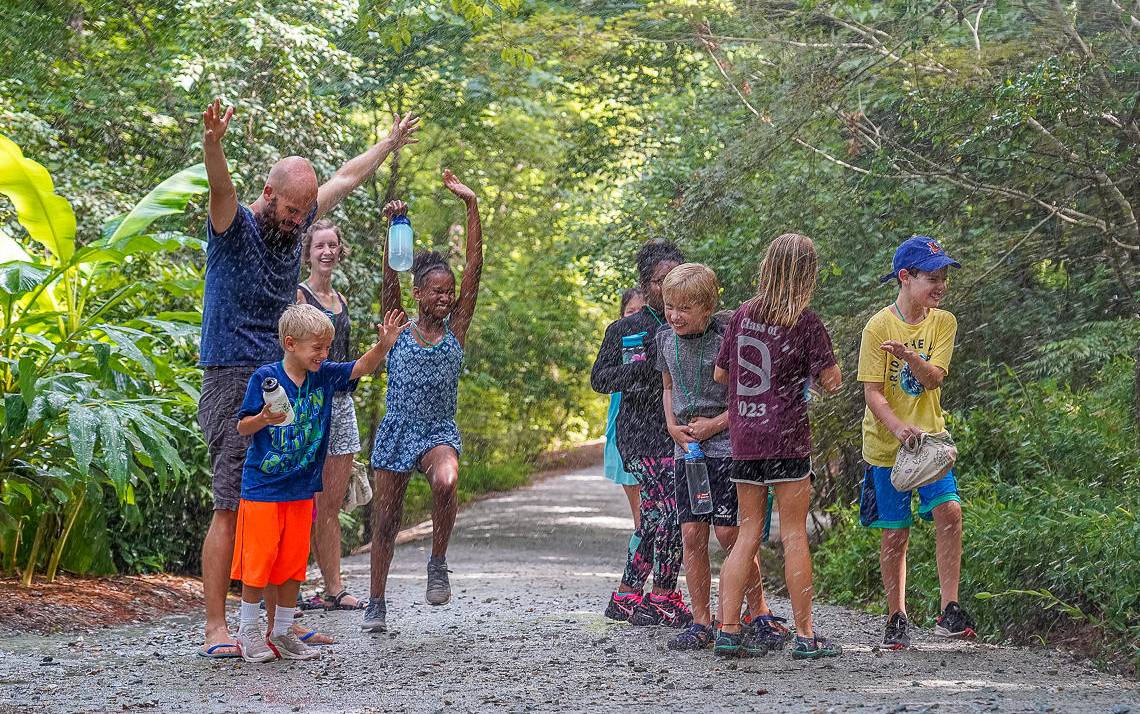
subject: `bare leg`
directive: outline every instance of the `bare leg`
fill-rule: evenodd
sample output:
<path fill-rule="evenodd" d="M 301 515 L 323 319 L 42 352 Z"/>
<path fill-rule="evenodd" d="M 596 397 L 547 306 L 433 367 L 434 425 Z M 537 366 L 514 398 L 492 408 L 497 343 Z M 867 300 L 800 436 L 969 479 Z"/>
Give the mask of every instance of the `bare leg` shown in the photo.
<path fill-rule="evenodd" d="M 215 510 L 206 536 L 203 543 L 201 554 L 203 587 L 206 609 L 206 624 L 205 641 L 207 647 L 232 641 L 229 634 L 225 614 L 226 600 L 230 584 L 230 576 L 234 546 L 237 511 Z"/>
<path fill-rule="evenodd" d="M 807 638 L 813 637 L 812 621 L 813 575 L 806 523 L 811 494 L 811 482 L 808 477 L 798 481 L 777 483 L 773 485 L 776 495 L 780 518 L 780 532 L 784 548 L 785 576 L 794 616 L 797 635 Z"/>
<path fill-rule="evenodd" d="M 455 521 L 458 509 L 457 481 L 458 477 L 458 456 L 454 449 L 446 444 L 431 448 L 421 459 L 421 464 L 432 491 L 432 514 L 433 528 L 432 557 L 444 557 Z"/>
<path fill-rule="evenodd" d="M 883 529 L 881 536 L 880 559 L 881 573 L 888 605 L 888 617 L 898 612 L 905 613 L 906 557 L 909 539 L 909 528 Z"/>
<path fill-rule="evenodd" d="M 936 528 L 936 559 L 941 591 L 941 611 L 952 601 L 957 602 L 959 597 L 960 570 L 962 553 L 962 515 L 960 503 L 951 501 L 936 506 L 932 512 Z"/>
<path fill-rule="evenodd" d="M 313 531 L 313 551 L 321 572 L 326 596 L 334 596 L 343 590 L 341 574 L 341 558 L 342 536 L 339 516 L 340 508 L 344 500 L 353 466 L 354 454 L 327 456 L 323 471 L 323 492 L 315 494 L 317 516 Z M 359 602 L 356 598 L 349 596 L 342 601 L 345 606 L 354 606 Z"/>
<path fill-rule="evenodd" d="M 623 489 L 629 502 L 633 516 L 635 531 L 640 525 L 640 486 L 636 485 L 623 485 Z"/>
<path fill-rule="evenodd" d="M 399 473 L 378 469 L 375 472 L 374 497 L 372 503 L 372 544 L 370 552 L 370 598 L 384 598 L 387 579 L 393 555 L 395 538 L 399 531 L 404 509 L 404 497 L 412 473 Z"/>
<path fill-rule="evenodd" d="M 683 558 L 694 623 L 707 626 L 712 623 L 711 604 L 711 578 L 708 545 L 709 541 L 709 525 L 702 522 L 681 523 L 683 546 Z"/>
<path fill-rule="evenodd" d="M 767 487 L 750 484 L 737 483 L 737 491 L 741 524 L 733 546 L 722 568 L 720 580 L 720 608 L 723 615 L 722 630 L 734 634 L 740 632 L 741 626 L 739 615 L 744 597 L 744 593 L 751 576 L 751 570 L 757 563 L 756 555 L 763 536 L 764 520 L 767 503 Z"/>
<path fill-rule="evenodd" d="M 745 587 L 744 595 L 748 605 L 748 612 L 753 617 L 770 614 L 771 612 L 765 598 L 762 584 L 760 580 L 758 560 L 758 554 L 752 561 Z M 713 529 L 718 542 L 727 553 L 731 553 L 739 534 L 739 527 L 717 526 Z M 722 623 L 725 619 L 722 607 L 723 603 L 723 595 L 718 600 L 718 618 Z M 720 585 L 717 593 L 723 592 Z"/>

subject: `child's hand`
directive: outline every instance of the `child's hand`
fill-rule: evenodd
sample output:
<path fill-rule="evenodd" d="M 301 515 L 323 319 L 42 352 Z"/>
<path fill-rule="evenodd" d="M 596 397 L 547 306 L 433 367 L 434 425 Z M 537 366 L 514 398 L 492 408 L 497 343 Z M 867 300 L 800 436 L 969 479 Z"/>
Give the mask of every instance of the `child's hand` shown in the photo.
<path fill-rule="evenodd" d="M 889 340 L 884 342 L 880 345 L 880 349 L 891 354 L 892 355 L 897 358 L 905 361 L 910 350 L 901 342 L 893 340 Z"/>
<path fill-rule="evenodd" d="M 406 215 L 408 208 L 407 204 L 400 200 L 394 200 L 387 203 L 383 208 L 382 212 L 386 220 L 391 221 L 394 216 Z"/>
<path fill-rule="evenodd" d="M 385 350 L 390 350 L 395 343 L 400 333 L 406 329 L 410 324 L 404 312 L 399 309 L 392 309 L 385 316 L 384 322 L 376 325 L 379 342 Z"/>
<path fill-rule="evenodd" d="M 688 443 L 696 441 L 691 432 L 689 426 L 677 424 L 667 426 L 669 434 L 673 439 L 682 449 L 686 449 Z"/>
<path fill-rule="evenodd" d="M 719 433 L 723 430 L 715 419 L 700 416 L 696 416 L 689 422 L 688 429 L 693 441 L 703 442 Z"/>
<path fill-rule="evenodd" d="M 918 440 L 923 433 L 922 430 L 912 425 L 903 423 L 893 434 L 899 440 L 901 444 L 906 444 L 913 439 Z"/>
<path fill-rule="evenodd" d="M 459 180 L 450 169 L 445 169 L 443 173 L 443 183 L 446 188 L 466 203 L 476 201 L 476 197 L 474 191 L 459 181 Z"/>
<path fill-rule="evenodd" d="M 287 412 L 283 413 L 279 413 L 271 410 L 268 404 L 265 404 L 258 416 L 266 425 L 274 426 L 279 425 L 287 419 Z"/>

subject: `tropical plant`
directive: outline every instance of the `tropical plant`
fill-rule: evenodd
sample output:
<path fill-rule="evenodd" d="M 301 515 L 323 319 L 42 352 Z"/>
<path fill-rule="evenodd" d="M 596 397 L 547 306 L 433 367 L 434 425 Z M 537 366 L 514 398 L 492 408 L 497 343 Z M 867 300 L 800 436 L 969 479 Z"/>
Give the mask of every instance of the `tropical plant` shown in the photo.
<path fill-rule="evenodd" d="M 157 219 L 182 212 L 192 196 L 207 189 L 203 165 L 192 166 L 161 183 L 126 214 L 108 222 L 102 234 L 84 245 L 76 241 L 76 218 L 69 202 L 57 194 L 46 168 L 24 156 L 16 144 L 0 134 L 0 192 L 10 200 L 26 233 L 26 247 L 7 233 L 0 233 L 0 524 L 0 568 L 21 571 L 24 584 L 29 584 L 42 562 L 48 580 L 54 580 L 75 525 L 89 499 L 101 500 L 100 489 L 110 487 L 123 505 L 136 503 L 136 488 L 155 479 L 161 484 L 181 477 L 187 469 L 175 445 L 175 435 L 188 431 L 184 421 L 173 414 L 195 395 L 171 357 L 172 347 L 196 334 L 196 312 L 161 312 L 151 315 L 146 307 L 160 293 L 194 292 L 193 273 L 153 279 L 136 268 L 154 253 L 200 247 L 201 240 L 176 233 L 150 230 Z"/>

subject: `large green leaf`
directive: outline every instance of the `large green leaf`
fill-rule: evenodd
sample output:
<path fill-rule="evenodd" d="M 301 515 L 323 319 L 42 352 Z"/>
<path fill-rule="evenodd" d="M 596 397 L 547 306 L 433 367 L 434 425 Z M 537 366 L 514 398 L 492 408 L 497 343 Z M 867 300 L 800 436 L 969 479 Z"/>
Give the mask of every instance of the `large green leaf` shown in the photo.
<path fill-rule="evenodd" d="M 128 472 L 128 456 L 125 438 L 122 431 L 124 427 L 118 415 L 113 407 L 105 406 L 99 409 L 99 439 L 102 446 L 101 455 L 101 461 L 105 469 L 121 499 L 125 500 Z"/>
<path fill-rule="evenodd" d="M 115 247 L 119 242 L 144 232 L 152 222 L 164 216 L 178 214 L 184 211 L 189 201 L 193 196 L 207 191 L 209 187 L 204 164 L 200 163 L 185 169 L 163 181 L 148 194 L 124 217 L 114 219 L 107 225 L 115 227 L 107 239 L 108 246 Z"/>
<path fill-rule="evenodd" d="M 24 157 L 19 147 L 7 137 L 0 135 L 0 192 L 7 196 L 16 208 L 18 220 L 28 232 L 31 238 L 45 247 L 62 263 L 66 263 L 74 252 L 74 241 L 76 230 L 76 219 L 70 204 L 66 199 L 55 194 L 52 180 L 46 169 L 41 165 Z"/>
<path fill-rule="evenodd" d="M 13 261 L 0 264 L 0 292 L 12 297 L 29 293 L 40 285 L 51 273 L 51 268 L 23 261 Z"/>
<path fill-rule="evenodd" d="M 76 401 L 68 407 L 68 432 L 71 449 L 80 472 L 85 475 L 89 472 L 89 468 L 93 458 L 99 420 L 94 410 Z"/>

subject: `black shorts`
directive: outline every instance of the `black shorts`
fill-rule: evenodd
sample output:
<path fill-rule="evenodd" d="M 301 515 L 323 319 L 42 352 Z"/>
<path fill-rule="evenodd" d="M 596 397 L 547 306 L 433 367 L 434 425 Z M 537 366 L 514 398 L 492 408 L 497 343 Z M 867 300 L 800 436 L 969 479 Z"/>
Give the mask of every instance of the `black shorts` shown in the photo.
<path fill-rule="evenodd" d="M 766 485 L 774 483 L 798 481 L 812 476 L 810 458 L 794 458 L 792 459 L 770 459 L 738 460 L 734 461 L 734 473 L 732 481 L 756 485 Z"/>
<path fill-rule="evenodd" d="M 238 412 L 243 402 L 249 379 L 256 370 L 257 366 L 226 366 L 222 367 L 208 367 L 204 369 L 198 409 L 198 421 L 207 445 L 211 464 L 214 510 L 237 511 L 241 494 L 242 477 L 247 450 L 251 437 L 243 437 L 237 432 Z"/>
<path fill-rule="evenodd" d="M 738 523 L 738 505 L 735 484 L 733 483 L 734 463 L 732 459 L 727 457 L 721 458 L 707 457 L 706 461 L 711 489 L 714 510 L 709 514 L 696 515 L 692 513 L 691 504 L 685 472 L 684 459 L 675 459 L 675 490 L 679 523 L 706 523 L 718 526 L 727 526 L 736 527 Z"/>

